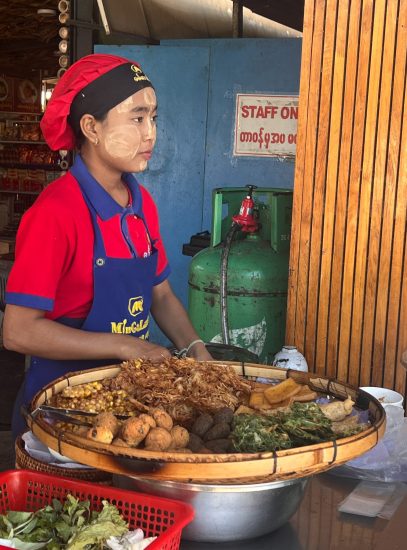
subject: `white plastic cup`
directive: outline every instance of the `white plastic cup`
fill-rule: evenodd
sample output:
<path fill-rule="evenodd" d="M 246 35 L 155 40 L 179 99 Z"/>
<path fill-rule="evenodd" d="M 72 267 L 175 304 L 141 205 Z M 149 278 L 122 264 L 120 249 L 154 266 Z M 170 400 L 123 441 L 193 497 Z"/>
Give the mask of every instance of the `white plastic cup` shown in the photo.
<path fill-rule="evenodd" d="M 381 387 L 360 387 L 360 389 L 373 396 L 381 403 L 384 408 L 387 406 L 394 406 L 398 407 L 403 408 L 404 399 L 403 395 L 393 390 Z"/>

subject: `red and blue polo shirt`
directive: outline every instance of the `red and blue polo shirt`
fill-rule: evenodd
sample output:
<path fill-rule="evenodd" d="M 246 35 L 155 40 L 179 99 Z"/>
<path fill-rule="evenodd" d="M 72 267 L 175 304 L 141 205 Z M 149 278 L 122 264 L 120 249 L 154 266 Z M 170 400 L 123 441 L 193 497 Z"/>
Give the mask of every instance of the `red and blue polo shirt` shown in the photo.
<path fill-rule="evenodd" d="M 24 214 L 18 230 L 16 244 L 16 258 L 8 279 L 6 291 L 6 303 L 44 310 L 47 318 L 56 319 L 61 317 L 86 318 L 93 302 L 93 257 L 94 233 L 90 213 L 83 197 L 78 181 L 69 172 L 52 183 L 42 192 L 32 207 Z M 129 189 L 129 197 L 133 197 L 132 207 L 134 214 L 125 214 L 124 210 L 89 173 L 81 158 L 77 156 L 75 162 L 80 171 L 82 185 L 96 210 L 107 256 L 126 259 L 136 256 L 141 257 L 149 255 L 151 248 L 150 238 L 158 252 L 158 260 L 154 286 L 168 278 L 170 270 L 160 233 L 157 209 L 150 193 L 130 174 L 124 174 L 123 178 Z"/>

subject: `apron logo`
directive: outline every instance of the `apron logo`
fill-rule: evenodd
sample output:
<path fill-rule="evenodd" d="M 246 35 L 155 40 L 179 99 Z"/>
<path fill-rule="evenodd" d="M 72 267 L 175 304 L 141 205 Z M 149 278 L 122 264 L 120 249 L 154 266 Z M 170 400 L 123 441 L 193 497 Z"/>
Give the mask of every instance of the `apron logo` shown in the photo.
<path fill-rule="evenodd" d="M 129 299 L 128 308 L 129 313 L 134 317 L 138 316 L 139 314 L 143 312 L 143 297 L 141 296 L 137 296 L 139 297 L 134 297 Z"/>
<path fill-rule="evenodd" d="M 149 324 L 149 316 L 147 319 L 136 321 L 129 323 L 127 318 L 120 322 L 111 322 L 111 332 L 121 334 L 137 334 L 141 332 L 145 332 Z"/>

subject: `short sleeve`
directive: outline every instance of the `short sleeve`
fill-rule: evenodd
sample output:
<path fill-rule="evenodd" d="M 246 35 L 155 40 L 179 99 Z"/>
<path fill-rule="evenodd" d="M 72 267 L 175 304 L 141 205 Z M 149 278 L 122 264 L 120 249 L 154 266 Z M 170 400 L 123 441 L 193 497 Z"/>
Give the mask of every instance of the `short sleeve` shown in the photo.
<path fill-rule="evenodd" d="M 15 260 L 8 279 L 6 290 L 6 303 L 49 311 L 53 309 L 58 285 L 65 266 L 69 260 L 69 239 L 66 226 L 67 222 L 61 210 L 56 208 L 52 209 L 47 203 L 38 201 L 23 215 L 17 234 Z"/>

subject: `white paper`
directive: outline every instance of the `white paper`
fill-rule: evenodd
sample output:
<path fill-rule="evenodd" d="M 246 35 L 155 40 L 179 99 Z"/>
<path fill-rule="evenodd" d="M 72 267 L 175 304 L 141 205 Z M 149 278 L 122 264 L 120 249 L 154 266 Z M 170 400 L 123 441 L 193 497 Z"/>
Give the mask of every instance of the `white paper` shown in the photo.
<path fill-rule="evenodd" d="M 396 487 L 396 483 L 385 483 L 381 482 L 361 481 L 355 488 L 338 506 L 338 511 L 370 517 L 374 517 L 378 516 L 395 491 Z"/>
<path fill-rule="evenodd" d="M 55 456 L 53 456 L 47 446 L 46 446 L 30 431 L 23 433 L 22 438 L 25 444 L 25 449 L 28 454 L 35 459 L 47 464 L 53 465 L 58 467 L 71 468 L 88 468 L 92 469 L 92 467 L 85 465 L 72 461 L 66 461 L 66 459 L 62 461 L 57 460 Z"/>

